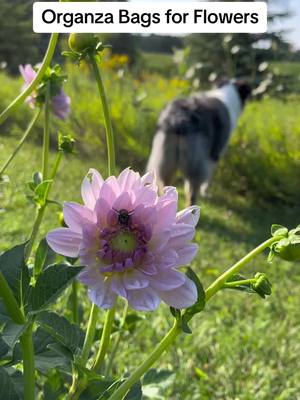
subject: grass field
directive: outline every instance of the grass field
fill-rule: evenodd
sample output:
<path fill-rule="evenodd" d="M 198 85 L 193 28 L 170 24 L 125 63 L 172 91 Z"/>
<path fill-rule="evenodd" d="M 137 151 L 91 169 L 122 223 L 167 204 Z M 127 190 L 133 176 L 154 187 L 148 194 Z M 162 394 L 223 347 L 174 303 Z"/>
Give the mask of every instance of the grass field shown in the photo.
<path fill-rule="evenodd" d="M 300 274 L 299 265 L 275 261 L 273 265 L 267 265 L 265 253 L 251 263 L 243 273 L 251 275 L 256 271 L 267 272 L 273 286 L 273 295 L 264 301 L 257 296 L 228 291 L 215 297 L 200 316 L 192 322 L 193 335 L 182 335 L 157 367 L 173 371 L 173 375 L 166 381 L 159 392 L 148 392 L 148 399 L 196 400 L 200 399 L 253 400 L 298 400 L 300 391 L 300 371 L 297 367 L 300 354 L 300 332 L 299 303 Z M 220 185 L 215 184 L 212 198 L 201 202 L 201 217 L 197 232 L 197 240 L 200 245 L 199 255 L 192 265 L 206 286 L 223 270 L 270 235 L 270 223 L 280 223 L 293 228 L 300 210 L 298 206 L 288 206 L 280 203 L 258 202 L 254 197 L 234 195 Z M 29 205 L 24 192 L 25 182 L 29 180 L 33 170 L 39 169 L 40 148 L 36 145 L 28 143 L 8 172 L 9 182 L 2 183 L 0 187 L 1 249 L 9 248 L 10 244 L 24 240 L 29 236 L 35 209 Z M 113 369 L 115 373 L 123 374 L 137 365 L 145 357 L 141 354 L 149 351 L 168 329 L 171 319 L 167 307 L 162 305 L 158 311 L 150 314 L 133 334 L 128 334 L 120 348 Z M 81 178 L 92 165 L 105 173 L 104 160 L 77 156 L 65 158 L 53 188 L 53 198 L 60 200 L 79 200 Z M 40 233 L 45 234 L 49 229 L 57 226 L 57 206 L 51 205 L 48 210 Z M 5 138 L 1 143 L 0 162 L 13 149 L 15 138 Z M 62 310 L 66 310 L 64 297 L 57 307 Z M 81 289 L 81 302 L 86 303 L 85 289 Z"/>

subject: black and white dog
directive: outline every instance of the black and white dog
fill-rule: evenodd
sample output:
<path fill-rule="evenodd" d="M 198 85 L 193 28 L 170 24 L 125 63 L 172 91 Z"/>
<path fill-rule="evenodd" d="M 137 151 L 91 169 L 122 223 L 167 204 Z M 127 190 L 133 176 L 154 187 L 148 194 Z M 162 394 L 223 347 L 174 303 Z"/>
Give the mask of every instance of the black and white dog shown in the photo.
<path fill-rule="evenodd" d="M 251 87 L 244 81 L 235 80 L 224 82 L 216 89 L 198 94 L 185 98 L 172 101 L 164 108 L 159 117 L 157 131 L 154 137 L 151 154 L 148 162 L 147 170 L 155 171 L 160 187 L 170 185 L 177 169 L 181 170 L 185 178 L 185 185 L 186 203 L 195 204 L 199 190 L 201 195 L 205 195 L 211 177 L 216 163 L 222 154 L 235 127 L 244 105 L 251 93 Z"/>

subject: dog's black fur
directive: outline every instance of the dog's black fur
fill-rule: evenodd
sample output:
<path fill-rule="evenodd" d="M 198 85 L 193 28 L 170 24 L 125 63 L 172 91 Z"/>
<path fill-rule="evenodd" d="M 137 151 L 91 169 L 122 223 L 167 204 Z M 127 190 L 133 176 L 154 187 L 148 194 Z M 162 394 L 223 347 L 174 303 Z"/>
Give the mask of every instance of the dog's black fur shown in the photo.
<path fill-rule="evenodd" d="M 161 186 L 170 185 L 175 172 L 179 167 L 186 179 L 186 189 L 187 203 L 195 204 L 199 188 L 204 195 L 215 164 L 219 159 L 229 139 L 233 127 L 232 114 L 230 114 L 230 106 L 215 96 L 213 91 L 202 94 L 197 94 L 187 98 L 174 100 L 162 111 L 158 121 L 157 132 L 153 141 L 152 152 L 150 156 L 147 169 L 155 171 Z M 220 84 L 220 90 L 231 90 L 231 94 L 241 111 L 251 92 L 249 85 L 243 81 L 230 82 Z"/>

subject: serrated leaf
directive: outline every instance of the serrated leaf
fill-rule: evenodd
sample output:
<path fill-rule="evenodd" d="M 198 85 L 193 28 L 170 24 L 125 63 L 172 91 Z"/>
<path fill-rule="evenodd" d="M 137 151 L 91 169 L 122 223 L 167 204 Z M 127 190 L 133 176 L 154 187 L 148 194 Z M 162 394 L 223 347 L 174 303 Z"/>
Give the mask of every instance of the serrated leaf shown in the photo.
<path fill-rule="evenodd" d="M 20 400 L 20 398 L 16 388 L 11 377 L 3 367 L 0 367 L 0 399 L 11 400 Z"/>
<path fill-rule="evenodd" d="M 82 347 L 84 339 L 84 333 L 78 326 L 71 323 L 64 317 L 60 316 L 53 312 L 47 312 L 45 311 L 38 314 L 36 321 L 43 329 L 49 333 L 55 341 L 61 345 L 67 347 L 73 354 L 78 349 Z"/>
<path fill-rule="evenodd" d="M 40 310 L 46 307 L 50 304 L 54 302 L 58 297 L 66 288 L 76 276 L 82 269 L 84 267 L 73 267 L 65 263 L 57 264 L 51 265 L 44 270 L 39 276 L 36 282 L 35 287 L 31 287 L 29 292 L 28 301 L 32 311 L 36 311 Z"/>
<path fill-rule="evenodd" d="M 5 252 L 0 256 L 0 270 L 2 273 L 19 304 L 25 302 L 30 279 L 28 269 L 25 263 L 24 255 L 27 242 L 20 244 Z"/>
<path fill-rule="evenodd" d="M 2 332 L 2 338 L 11 349 L 13 349 L 17 341 L 22 334 L 26 329 L 30 321 L 27 321 L 27 323 L 23 325 L 17 324 L 11 320 L 6 321 L 6 322 Z"/>

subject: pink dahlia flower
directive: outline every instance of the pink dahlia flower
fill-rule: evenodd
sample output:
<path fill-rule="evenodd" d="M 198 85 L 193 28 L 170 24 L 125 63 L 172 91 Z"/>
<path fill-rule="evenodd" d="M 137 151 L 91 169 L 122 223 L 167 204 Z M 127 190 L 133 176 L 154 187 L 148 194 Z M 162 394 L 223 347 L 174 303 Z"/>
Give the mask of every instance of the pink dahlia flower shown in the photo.
<path fill-rule="evenodd" d="M 62 88 L 60 93 L 52 97 L 51 102 L 52 109 L 54 114 L 60 119 L 64 120 L 68 117 L 70 110 L 70 105 L 71 101 L 70 97 L 66 95 Z M 29 86 L 31 82 L 35 79 L 37 73 L 29 63 L 24 66 L 20 65 L 19 68 L 20 72 L 23 77 L 25 82 L 23 86 L 23 90 L 24 89 Z M 30 105 L 31 109 L 35 107 L 35 95 L 31 93 L 31 95 L 27 97 L 26 102 Z"/>
<path fill-rule="evenodd" d="M 188 263 L 195 257 L 198 247 L 192 240 L 195 234 L 195 227 L 198 221 L 200 212 L 198 207 L 193 206 L 177 212 L 178 195 L 175 187 L 165 187 L 163 195 L 159 197 L 153 174 L 148 173 L 142 177 L 128 168 L 123 171 L 118 177 L 112 176 L 104 180 L 96 170 L 91 169 L 83 181 L 81 191 L 84 205 L 70 202 L 65 202 L 63 213 L 67 228 L 59 228 L 47 234 L 47 240 L 51 248 L 58 253 L 71 257 L 79 257 L 82 263 L 86 266 L 79 276 L 79 280 L 88 286 L 90 300 L 101 308 L 112 308 L 117 295 L 127 299 L 132 308 L 145 311 L 157 308 L 161 300 L 174 308 L 187 308 L 197 301 L 197 292 L 195 284 L 184 274 L 178 271 L 179 267 Z"/>

